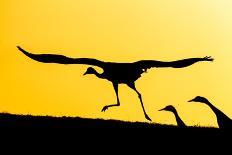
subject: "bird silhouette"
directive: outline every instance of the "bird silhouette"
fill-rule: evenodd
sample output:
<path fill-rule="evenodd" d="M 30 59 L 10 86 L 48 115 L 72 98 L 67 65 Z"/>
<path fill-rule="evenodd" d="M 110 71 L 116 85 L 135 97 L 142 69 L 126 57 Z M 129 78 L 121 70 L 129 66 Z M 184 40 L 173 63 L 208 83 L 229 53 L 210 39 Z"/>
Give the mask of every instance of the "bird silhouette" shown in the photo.
<path fill-rule="evenodd" d="M 87 70 L 84 74 L 85 75 L 89 74 L 93 74 L 97 76 L 98 78 L 105 79 L 111 82 L 112 82 L 116 94 L 117 100 L 117 104 L 107 105 L 103 107 L 102 112 L 105 112 L 108 108 L 116 106 L 120 106 L 120 103 L 118 93 L 118 85 L 121 84 L 126 84 L 132 89 L 136 92 L 140 100 L 141 105 L 146 119 L 150 121 L 151 121 L 145 110 L 144 106 L 140 92 L 136 89 L 135 85 L 135 81 L 140 78 L 143 73 L 147 72 L 148 69 L 155 67 L 157 68 L 164 67 L 181 68 L 193 65 L 195 63 L 203 61 L 212 61 L 214 60 L 210 57 L 185 59 L 176 61 L 167 62 L 151 60 L 144 60 L 131 63 L 124 63 L 106 62 L 94 59 L 88 58 L 70 58 L 62 55 L 46 54 L 33 54 L 25 50 L 18 46 L 16 47 L 27 56 L 30 58 L 39 62 L 46 63 L 69 64 L 82 64 L 95 66 L 99 67 L 103 69 L 103 73 L 98 73 L 94 68 L 90 67 Z"/>
<path fill-rule="evenodd" d="M 217 108 L 206 99 L 205 97 L 198 96 L 193 99 L 188 102 L 198 102 L 203 103 L 209 106 L 215 114 L 217 118 L 217 121 L 219 128 L 224 129 L 232 129 L 232 120 L 220 110 Z"/>
<path fill-rule="evenodd" d="M 168 106 L 167 106 L 164 108 L 158 111 L 169 111 L 173 113 L 176 119 L 176 120 L 178 127 L 183 128 L 187 127 L 185 126 L 187 125 L 183 122 L 179 116 L 177 111 L 174 106 L 170 105 Z"/>

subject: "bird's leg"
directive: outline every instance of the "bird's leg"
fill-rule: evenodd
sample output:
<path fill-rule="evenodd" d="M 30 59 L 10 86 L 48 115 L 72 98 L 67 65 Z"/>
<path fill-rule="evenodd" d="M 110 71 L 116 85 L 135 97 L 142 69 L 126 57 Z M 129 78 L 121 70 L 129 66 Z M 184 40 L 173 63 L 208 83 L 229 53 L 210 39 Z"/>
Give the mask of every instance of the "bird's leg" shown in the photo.
<path fill-rule="evenodd" d="M 118 83 L 113 83 L 113 86 L 116 94 L 117 100 L 117 104 L 108 105 L 103 107 L 102 112 L 105 112 L 109 107 L 120 106 L 120 103 L 118 95 Z"/>
<path fill-rule="evenodd" d="M 141 94 L 138 92 L 135 86 L 135 85 L 134 81 L 133 83 L 128 83 L 127 85 L 134 90 L 135 90 L 138 95 L 139 99 L 140 99 L 140 103 L 141 103 L 144 114 L 146 119 L 150 121 L 152 121 L 147 114 L 144 107 Z"/>

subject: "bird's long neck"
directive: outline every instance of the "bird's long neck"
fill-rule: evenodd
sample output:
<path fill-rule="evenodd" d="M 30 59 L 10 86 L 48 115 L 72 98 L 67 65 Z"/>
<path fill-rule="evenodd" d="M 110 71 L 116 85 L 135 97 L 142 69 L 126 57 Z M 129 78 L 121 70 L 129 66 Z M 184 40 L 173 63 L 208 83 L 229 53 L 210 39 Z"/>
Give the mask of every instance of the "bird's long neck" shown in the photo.
<path fill-rule="evenodd" d="M 208 101 L 207 102 L 203 102 L 210 107 L 217 117 L 221 117 L 231 119 L 229 117 L 220 110 L 217 108 L 212 104 Z"/>
<path fill-rule="evenodd" d="M 218 109 L 208 101 L 205 101 L 207 102 L 203 102 L 210 107 L 215 114 L 219 113 L 217 112 L 222 112 Z"/>
<path fill-rule="evenodd" d="M 97 76 L 99 78 L 103 79 L 104 78 L 102 74 L 101 74 L 96 71 L 95 70 L 94 75 Z"/>
<path fill-rule="evenodd" d="M 187 126 L 185 124 L 179 116 L 178 112 L 175 110 L 172 111 L 175 116 L 176 120 L 178 126 L 182 127 Z"/>
<path fill-rule="evenodd" d="M 204 103 L 206 104 L 210 107 L 216 116 L 219 128 L 231 128 L 232 126 L 232 120 L 225 114 L 214 106 L 208 101 L 209 102 Z"/>

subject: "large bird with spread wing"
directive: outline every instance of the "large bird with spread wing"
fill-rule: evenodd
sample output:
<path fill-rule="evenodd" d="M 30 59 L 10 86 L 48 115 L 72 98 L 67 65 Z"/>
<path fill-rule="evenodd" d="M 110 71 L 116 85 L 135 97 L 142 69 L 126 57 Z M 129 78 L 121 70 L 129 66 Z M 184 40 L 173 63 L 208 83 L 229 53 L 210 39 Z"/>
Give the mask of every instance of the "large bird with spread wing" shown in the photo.
<path fill-rule="evenodd" d="M 90 67 L 87 70 L 84 75 L 91 74 L 93 74 L 102 79 L 106 79 L 111 82 L 112 82 L 116 95 L 117 99 L 117 104 L 108 105 L 104 106 L 102 110 L 103 112 L 107 110 L 108 108 L 116 106 L 120 106 L 120 102 L 118 94 L 118 85 L 121 84 L 126 84 L 137 93 L 140 100 L 143 111 L 146 119 L 151 121 L 145 110 L 141 95 L 135 86 L 135 81 L 141 77 L 141 75 L 147 71 L 147 69 L 154 68 L 152 67 L 159 68 L 164 67 L 181 68 L 190 66 L 194 64 L 195 63 L 203 61 L 212 61 L 214 60 L 210 57 L 198 58 L 192 58 L 175 61 L 166 62 L 162 61 L 150 60 L 144 60 L 131 63 L 122 63 L 108 62 L 104 62 L 99 60 L 88 58 L 70 58 L 62 55 L 48 54 L 33 54 L 25 50 L 18 46 L 17 48 L 27 56 L 32 59 L 43 63 L 47 63 L 68 64 L 82 64 L 95 66 L 99 67 L 103 69 L 103 73 L 98 73 L 94 68 Z"/>

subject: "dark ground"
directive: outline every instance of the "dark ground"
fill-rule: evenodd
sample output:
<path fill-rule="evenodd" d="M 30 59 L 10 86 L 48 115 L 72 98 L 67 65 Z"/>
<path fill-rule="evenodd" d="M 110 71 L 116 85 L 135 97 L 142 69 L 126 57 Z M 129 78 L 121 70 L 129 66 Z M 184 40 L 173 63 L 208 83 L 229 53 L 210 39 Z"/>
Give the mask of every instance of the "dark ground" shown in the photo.
<path fill-rule="evenodd" d="M 4 113 L 0 113 L 0 141 L 9 146 L 13 143 L 22 145 L 26 147 L 29 144 L 37 147 L 45 143 L 49 146 L 55 143 L 55 148 L 60 147 L 62 148 L 64 145 L 73 146 L 74 150 L 84 146 L 91 146 L 90 150 L 85 151 L 92 151 L 92 146 L 99 146 L 100 151 L 105 152 L 106 146 L 110 148 L 119 148 L 133 149 L 136 153 L 136 149 L 141 149 L 141 145 L 148 150 L 160 149 L 159 147 L 186 145 L 190 148 L 203 147 L 208 144 L 222 144 L 228 140 L 232 140 L 231 135 L 231 131 L 222 130 L 215 128 L 197 127 L 179 128 L 175 126 L 165 125 L 152 123 L 132 122 L 126 122 L 114 120 L 91 119 L 87 119 L 76 117 L 60 117 L 40 116 L 20 115 L 16 115 Z M 135 146 L 130 148 L 129 145 Z"/>
<path fill-rule="evenodd" d="M 23 115 L 19 115 L 4 113 L 0 113 L 0 129 L 5 129 L 3 128 L 10 129 L 64 129 L 89 129 L 93 130 L 108 129 L 146 129 L 151 130 L 149 129 L 156 130 L 185 130 L 208 131 L 219 132 L 219 129 L 215 128 L 199 127 L 189 127 L 185 129 L 181 129 L 176 126 L 160 124 L 153 123 L 137 122 L 130 122 L 115 120 L 92 119 L 91 119 L 76 117 L 61 117 L 41 116 Z"/>

